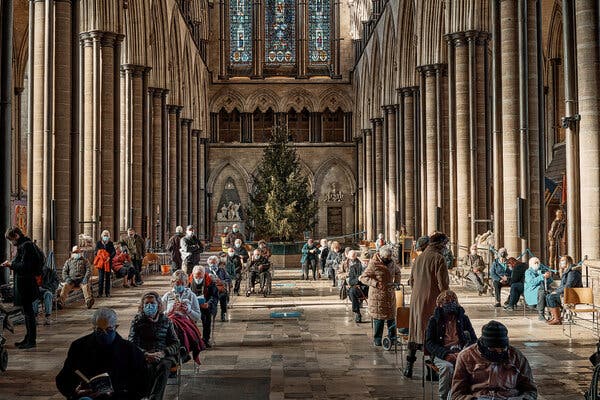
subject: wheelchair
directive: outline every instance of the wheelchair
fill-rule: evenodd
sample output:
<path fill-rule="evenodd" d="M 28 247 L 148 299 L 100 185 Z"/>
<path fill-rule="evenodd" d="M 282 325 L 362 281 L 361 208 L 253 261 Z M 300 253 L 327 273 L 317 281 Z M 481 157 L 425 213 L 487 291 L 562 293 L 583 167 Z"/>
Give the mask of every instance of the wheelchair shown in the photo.
<path fill-rule="evenodd" d="M 258 278 L 259 288 L 258 293 L 261 293 L 265 298 L 272 293 L 272 280 L 271 267 L 268 271 L 249 271 L 247 278 L 247 284 L 246 297 L 249 297 L 254 292 L 254 287 L 256 283 L 252 284 L 252 275 L 254 272 L 256 278 Z"/>

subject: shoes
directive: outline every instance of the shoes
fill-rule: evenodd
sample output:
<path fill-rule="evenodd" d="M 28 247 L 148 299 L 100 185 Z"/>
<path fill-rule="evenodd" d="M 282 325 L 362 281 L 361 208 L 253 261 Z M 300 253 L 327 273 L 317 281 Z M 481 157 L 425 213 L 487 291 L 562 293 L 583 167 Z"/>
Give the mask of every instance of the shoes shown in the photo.
<path fill-rule="evenodd" d="M 204 343 L 205 343 L 205 347 L 207 348 L 211 348 L 212 346 L 210 345 L 209 340 L 205 340 Z"/>
<path fill-rule="evenodd" d="M 496 302 L 495 305 L 495 307 L 501 307 L 501 303 L 500 302 Z"/>
<path fill-rule="evenodd" d="M 135 284 L 136 286 L 140 286 L 144 284 L 144 282 L 140 280 L 141 281 L 135 282 Z"/>
<path fill-rule="evenodd" d="M 410 362 L 410 360 L 407 364 L 406 368 L 404 369 L 403 374 L 406 378 L 412 378 L 413 372 L 413 368 L 414 362 Z"/>
<path fill-rule="evenodd" d="M 123 288 L 130 288 L 130 285 L 128 284 L 123 284 Z"/>
<path fill-rule="evenodd" d="M 504 305 L 508 305 L 509 300 L 507 299 L 504 303 Z"/>
<path fill-rule="evenodd" d="M 545 315 L 546 314 L 542 311 L 538 313 L 538 320 L 543 321 L 547 321 Z"/>
<path fill-rule="evenodd" d="M 226 321 L 226 315 L 227 314 L 223 313 L 221 315 L 221 321 L 224 322 Z"/>
<path fill-rule="evenodd" d="M 29 339 L 25 338 L 24 339 L 18 342 L 15 342 L 15 347 L 18 347 L 28 342 L 28 340 Z"/>
<path fill-rule="evenodd" d="M 43 323 L 45 326 L 52 325 L 53 322 L 50 315 L 46 315 L 44 319 L 44 323 Z"/>
<path fill-rule="evenodd" d="M 90 299 L 86 301 L 86 305 L 87 309 L 92 309 L 90 308 L 94 305 L 95 301 L 92 297 L 91 299 Z"/>
<path fill-rule="evenodd" d="M 506 311 L 514 311 L 514 307 L 509 305 L 507 305 L 502 308 Z"/>
<path fill-rule="evenodd" d="M 36 347 L 36 343 L 34 342 L 25 342 L 18 346 L 17 347 L 22 350 L 27 349 L 35 348 Z"/>
<path fill-rule="evenodd" d="M 101 298 L 103 297 L 103 294 L 97 294 L 99 295 L 96 297 Z"/>
<path fill-rule="evenodd" d="M 106 294 L 105 296 L 106 298 L 110 298 L 113 297 L 109 294 Z"/>
<path fill-rule="evenodd" d="M 361 323 L 362 321 L 362 317 L 360 313 L 355 313 L 355 322 L 357 323 Z"/>
<path fill-rule="evenodd" d="M 61 301 L 57 301 L 56 306 L 56 307 L 58 310 L 62 310 L 64 307 L 63 303 Z"/>
<path fill-rule="evenodd" d="M 382 340 L 380 339 L 375 339 L 373 343 L 374 343 L 374 346 L 378 347 L 382 346 Z"/>

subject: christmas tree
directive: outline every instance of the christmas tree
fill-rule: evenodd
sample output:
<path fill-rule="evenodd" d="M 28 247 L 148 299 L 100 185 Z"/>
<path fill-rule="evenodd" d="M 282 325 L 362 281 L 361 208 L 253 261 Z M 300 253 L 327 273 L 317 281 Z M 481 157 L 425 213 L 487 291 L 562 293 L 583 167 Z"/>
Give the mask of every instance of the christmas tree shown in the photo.
<path fill-rule="evenodd" d="M 310 193 L 307 179 L 301 172 L 297 154 L 295 148 L 290 145 L 289 134 L 285 127 L 278 125 L 274 127 L 269 145 L 264 151 L 263 157 L 253 178 L 253 187 L 248 208 L 248 218 L 251 223 L 250 229 L 254 231 L 255 237 L 272 241 L 289 241 L 302 237 L 305 231 L 310 231 L 316 223 L 317 205 L 314 195 Z"/>

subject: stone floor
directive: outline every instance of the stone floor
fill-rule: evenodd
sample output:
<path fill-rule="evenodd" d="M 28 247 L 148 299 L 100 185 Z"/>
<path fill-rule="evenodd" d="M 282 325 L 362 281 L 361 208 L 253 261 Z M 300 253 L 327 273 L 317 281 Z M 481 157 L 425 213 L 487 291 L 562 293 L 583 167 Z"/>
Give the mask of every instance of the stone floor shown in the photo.
<path fill-rule="evenodd" d="M 338 300 L 338 294 L 327 281 L 307 282 L 294 280 L 300 273 L 294 270 L 277 270 L 272 295 L 267 299 L 257 295 L 233 298 L 228 322 L 217 321 L 214 334 L 215 346 L 202 354 L 202 364 L 197 372 L 190 363 L 184 366 L 179 399 L 365 399 L 414 399 L 423 397 L 421 362 L 417 363 L 415 376 L 411 381 L 401 376 L 402 360 L 400 354 L 372 347 L 370 323 L 357 324 L 353 322 L 349 303 Z M 494 307 L 490 296 L 480 297 L 460 286 L 454 286 L 478 333 L 489 319 L 499 319 L 508 326 L 511 343 L 523 351 L 532 364 L 541 399 L 581 399 L 591 379 L 592 371 L 588 358 L 595 350 L 596 339 L 592 331 L 575 327 L 571 339 L 564 335 L 561 327 L 551 327 L 537 320 L 535 312 L 523 317 L 522 311 L 509 314 Z M 60 312 L 57 323 L 51 327 L 39 326 L 38 348 L 25 351 L 16 350 L 11 344 L 23 336 L 23 326 L 18 326 L 15 335 L 6 332 L 9 343 L 9 370 L 0 375 L 0 399 L 61 399 L 54 386 L 54 376 L 61 369 L 70 341 L 90 332 L 89 318 L 92 313 L 81 304 L 75 304 Z M 96 306 L 109 306 L 116 309 L 120 318 L 119 332 L 126 337 L 140 295 L 147 290 L 167 291 L 168 278 L 150 275 L 143 287 L 132 289 L 114 288 L 113 298 L 97 300 Z M 177 386 L 169 386 L 166 398 L 177 399 Z M 286 312 L 294 318 L 272 318 L 272 312 Z"/>

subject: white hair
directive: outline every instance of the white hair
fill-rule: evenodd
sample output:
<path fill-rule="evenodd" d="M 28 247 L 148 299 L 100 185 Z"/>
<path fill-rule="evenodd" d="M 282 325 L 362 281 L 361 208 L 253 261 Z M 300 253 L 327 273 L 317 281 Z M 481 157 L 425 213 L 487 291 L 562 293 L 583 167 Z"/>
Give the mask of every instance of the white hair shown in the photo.
<path fill-rule="evenodd" d="M 381 258 L 391 258 L 393 253 L 392 247 L 387 245 L 383 246 L 379 249 L 379 254 Z"/>
<path fill-rule="evenodd" d="M 118 318 L 116 313 L 113 309 L 107 308 L 99 308 L 93 313 L 92 318 L 92 323 L 95 328 L 98 324 L 98 321 L 102 320 L 106 320 L 110 327 L 116 327 L 118 322 Z"/>
<path fill-rule="evenodd" d="M 236 238 L 234 242 L 235 244 L 240 243 L 241 245 L 242 241 L 242 240 L 238 238 L 237 240 Z"/>
<path fill-rule="evenodd" d="M 219 262 L 219 258 L 218 257 L 213 255 L 214 256 L 210 256 L 207 260 L 207 264 L 209 264 L 212 262 L 210 261 L 215 261 L 217 263 Z"/>
<path fill-rule="evenodd" d="M 181 226 L 177 226 L 176 229 L 176 233 L 182 233 L 184 232 L 184 228 Z"/>
<path fill-rule="evenodd" d="M 192 274 L 200 273 L 202 276 L 205 272 L 205 268 L 201 265 L 197 265 L 193 267 Z"/>
<path fill-rule="evenodd" d="M 529 267 L 532 267 L 535 263 L 540 264 L 540 262 L 539 258 L 535 257 L 531 257 L 533 258 L 529 259 Z"/>
<path fill-rule="evenodd" d="M 187 275 L 185 271 L 181 270 L 178 270 L 173 273 L 171 282 L 175 282 L 179 280 L 182 280 L 183 282 L 187 282 Z"/>

